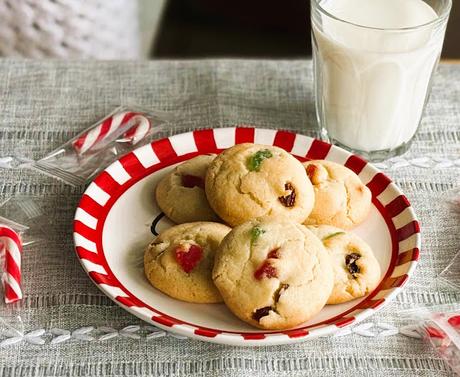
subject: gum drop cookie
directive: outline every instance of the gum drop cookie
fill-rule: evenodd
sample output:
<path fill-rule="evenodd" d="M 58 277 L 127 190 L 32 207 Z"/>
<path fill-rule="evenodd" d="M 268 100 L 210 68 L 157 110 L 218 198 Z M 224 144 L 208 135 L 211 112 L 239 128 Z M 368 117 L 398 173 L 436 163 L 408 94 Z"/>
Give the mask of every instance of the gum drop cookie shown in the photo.
<path fill-rule="evenodd" d="M 328 300 L 328 304 L 337 304 L 347 302 L 366 295 L 372 292 L 378 285 L 380 281 L 380 266 L 369 245 L 356 235 L 338 228 L 325 225 L 319 226 L 307 226 L 323 243 L 330 255 L 334 271 L 334 287 L 331 295 Z"/>
<path fill-rule="evenodd" d="M 314 203 L 314 194 L 312 186 L 301 163 L 283 149 L 277 147 L 251 144 L 246 143 L 237 145 L 228 149 L 215 158 L 209 167 L 206 177 L 206 195 L 211 206 L 222 219 L 232 226 L 236 226 L 256 217 L 269 216 L 280 218 L 284 217 L 300 223 L 304 222 L 311 211 Z"/>
<path fill-rule="evenodd" d="M 286 329 L 294 327 L 310 319 L 322 309 L 330 295 L 333 285 L 333 274 L 329 256 L 319 239 L 303 225 L 285 220 L 276 222 L 272 217 L 247 222 L 233 229 L 223 240 L 217 252 L 213 272 L 213 279 L 226 304 L 233 313 L 242 320 L 254 326 L 264 329 Z"/>
<path fill-rule="evenodd" d="M 171 297 L 188 302 L 199 303 L 216 303 L 222 301 L 221 295 L 213 283 L 211 276 L 215 253 L 221 241 L 231 229 L 223 224 L 208 222 L 197 222 L 178 225 L 168 229 L 160 234 L 147 248 L 144 255 L 144 268 L 146 277 L 153 286 Z"/>
<path fill-rule="evenodd" d="M 305 224 L 310 225 L 318 225 L 322 224 L 331 225 L 346 229 L 349 229 L 359 224 L 365 220 L 371 207 L 371 192 L 361 181 L 359 177 L 351 170 L 339 164 L 333 162 L 322 160 L 312 160 L 304 163 L 307 174 L 314 188 L 315 194 L 315 205 Z"/>
<path fill-rule="evenodd" d="M 205 176 L 209 165 L 214 159 L 216 155 L 202 155 L 191 159 L 175 167 L 173 171 L 165 176 L 158 184 L 156 190 L 156 198 L 158 205 L 165 214 L 169 218 L 174 222 L 179 224 L 188 222 L 201 221 L 219 221 L 218 217 L 209 205 L 205 193 Z"/>

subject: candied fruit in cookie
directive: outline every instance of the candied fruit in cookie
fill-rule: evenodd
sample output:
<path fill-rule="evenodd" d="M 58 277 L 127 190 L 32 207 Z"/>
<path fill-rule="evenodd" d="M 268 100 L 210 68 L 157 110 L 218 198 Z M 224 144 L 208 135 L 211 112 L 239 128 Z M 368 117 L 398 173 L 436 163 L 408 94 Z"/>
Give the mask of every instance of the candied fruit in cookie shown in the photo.
<path fill-rule="evenodd" d="M 272 259 L 279 259 L 280 255 L 279 251 L 279 247 L 275 249 L 271 250 L 267 255 L 266 259 L 254 273 L 254 277 L 258 280 L 260 280 L 263 278 L 277 278 L 278 276 L 278 272 L 272 261 L 269 260 Z"/>
<path fill-rule="evenodd" d="M 317 185 L 327 180 L 329 176 L 327 171 L 326 168 L 319 164 L 315 164 L 311 163 L 306 166 L 306 171 L 309 178 L 313 185 Z"/>
<path fill-rule="evenodd" d="M 281 203 L 286 207 L 292 207 L 295 205 L 296 193 L 295 189 L 292 185 L 292 184 L 288 182 L 288 183 L 285 184 L 285 189 L 287 192 L 287 194 L 278 198 Z"/>
<path fill-rule="evenodd" d="M 258 280 L 260 280 L 264 278 L 276 278 L 278 277 L 278 273 L 276 267 L 274 267 L 270 261 L 264 261 L 260 266 L 254 273 L 254 277 Z"/>
<path fill-rule="evenodd" d="M 278 259 L 280 257 L 279 248 L 277 248 L 272 250 L 268 253 L 267 258 L 272 259 Z"/>
<path fill-rule="evenodd" d="M 182 178 L 182 183 L 183 187 L 190 188 L 198 187 L 202 189 L 204 189 L 204 181 L 203 177 L 200 177 L 188 174 L 184 174 L 180 177 Z"/>
<path fill-rule="evenodd" d="M 265 159 L 273 157 L 273 155 L 271 151 L 267 149 L 263 149 L 258 151 L 249 157 L 248 162 L 248 169 L 251 171 L 259 171 L 262 163 Z"/>
<path fill-rule="evenodd" d="M 357 253 L 350 253 L 352 254 L 347 254 L 345 257 L 345 263 L 350 274 L 356 279 L 357 275 L 360 271 L 360 267 L 356 264 L 357 260 L 361 258 L 361 255 Z"/>
<path fill-rule="evenodd" d="M 265 231 L 258 226 L 254 226 L 251 230 L 251 243 L 253 243 L 257 241 L 261 235 L 265 233 Z"/>
<path fill-rule="evenodd" d="M 175 247 L 175 256 L 176 260 L 183 270 L 188 273 L 192 271 L 198 263 L 199 263 L 203 256 L 203 250 L 200 246 L 192 244 L 183 244 Z"/>
<path fill-rule="evenodd" d="M 252 317 L 253 319 L 259 322 L 261 318 L 269 315 L 270 311 L 274 310 L 273 309 L 271 306 L 267 306 L 262 308 L 257 309 L 253 312 Z"/>

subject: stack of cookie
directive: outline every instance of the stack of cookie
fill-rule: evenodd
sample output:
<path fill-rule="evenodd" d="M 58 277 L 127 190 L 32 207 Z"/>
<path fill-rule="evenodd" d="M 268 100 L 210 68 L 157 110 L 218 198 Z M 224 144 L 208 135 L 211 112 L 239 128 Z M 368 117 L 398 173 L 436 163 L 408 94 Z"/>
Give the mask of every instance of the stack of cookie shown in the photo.
<path fill-rule="evenodd" d="M 178 224 L 159 235 L 147 248 L 144 259 L 145 273 L 152 285 L 173 298 L 196 303 L 217 303 L 223 301 L 234 314 L 247 323 L 263 329 L 285 329 L 294 327 L 312 318 L 327 304 L 343 303 L 366 295 L 376 288 L 380 279 L 380 267 L 369 245 L 348 230 L 365 220 L 371 205 L 371 195 L 368 189 L 352 171 L 336 163 L 320 160 L 301 163 L 287 152 L 277 147 L 251 144 L 239 144 L 218 155 L 201 155 L 177 166 L 173 171 L 161 180 L 156 189 L 156 199 L 159 206 L 170 219 Z"/>

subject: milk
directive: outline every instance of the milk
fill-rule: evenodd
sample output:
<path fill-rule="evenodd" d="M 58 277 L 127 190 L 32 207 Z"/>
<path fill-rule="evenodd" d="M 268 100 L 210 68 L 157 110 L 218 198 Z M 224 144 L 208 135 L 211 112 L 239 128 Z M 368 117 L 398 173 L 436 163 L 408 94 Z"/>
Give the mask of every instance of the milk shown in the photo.
<path fill-rule="evenodd" d="M 441 52 L 445 30 L 445 26 L 440 28 L 436 23 L 429 23 L 439 17 L 429 5 L 420 0 L 324 0 L 319 3 L 327 12 L 340 19 L 339 21 L 322 13 L 320 19 L 312 22 L 314 38 L 317 51 L 316 64 L 317 109 L 321 124 L 327 131 L 329 137 L 352 149 L 368 152 L 394 149 L 410 141 L 418 128 L 429 92 L 431 78 Z M 400 30 L 384 30 L 416 27 L 423 24 L 429 24 L 416 29 Z"/>

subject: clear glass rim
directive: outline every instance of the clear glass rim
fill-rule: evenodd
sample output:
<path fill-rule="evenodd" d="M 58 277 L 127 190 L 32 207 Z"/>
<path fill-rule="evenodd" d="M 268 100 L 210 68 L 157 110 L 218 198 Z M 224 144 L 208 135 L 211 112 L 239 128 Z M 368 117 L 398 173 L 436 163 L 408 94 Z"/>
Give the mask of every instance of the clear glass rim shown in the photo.
<path fill-rule="evenodd" d="M 402 28 L 386 28 L 372 27 L 351 22 L 338 17 L 332 14 L 323 8 L 320 3 L 325 0 L 311 0 L 311 4 L 317 8 L 321 13 L 335 20 L 346 24 L 365 29 L 375 30 L 382 31 L 411 31 L 416 30 L 433 25 L 439 24 L 445 21 L 449 16 L 451 10 L 452 4 L 452 0 L 446 0 L 447 4 L 446 8 L 443 11 L 439 16 L 430 22 L 414 26 Z"/>

